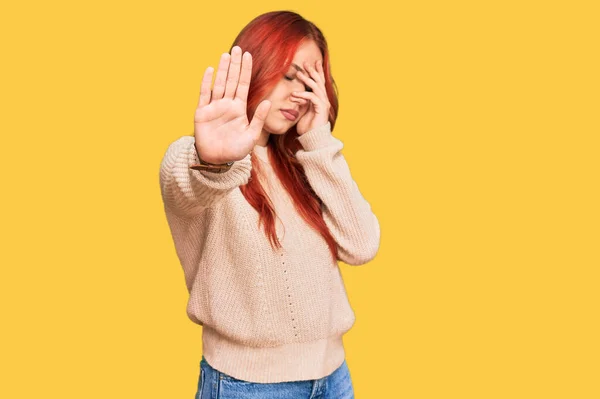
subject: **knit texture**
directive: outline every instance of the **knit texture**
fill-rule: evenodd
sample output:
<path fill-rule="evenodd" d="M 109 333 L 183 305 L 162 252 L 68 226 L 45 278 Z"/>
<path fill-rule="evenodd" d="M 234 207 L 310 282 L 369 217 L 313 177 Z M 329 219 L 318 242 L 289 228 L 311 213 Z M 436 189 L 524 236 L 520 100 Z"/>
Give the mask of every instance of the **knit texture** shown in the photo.
<path fill-rule="evenodd" d="M 174 242 L 176 252 L 182 266 L 189 295 L 187 314 L 192 321 L 202 326 L 202 352 L 209 364 L 218 370 L 244 381 L 267 383 L 319 379 L 331 374 L 345 359 L 342 337 L 355 323 L 355 315 L 349 302 L 337 262 L 332 262 L 329 248 L 321 235 L 302 219 L 273 171 L 266 147 L 258 145 L 245 158 L 234 163 L 228 171 L 222 174 L 189 169 L 198 159 L 193 136 L 183 136 L 169 146 L 161 162 L 160 185 L 166 216 Z M 380 230 L 378 220 L 361 194 L 341 153 L 344 144 L 331 134 L 331 124 L 327 123 L 297 137 L 303 148 L 295 154 L 303 166 L 310 185 L 323 202 L 323 217 L 338 246 L 339 260 L 354 266 L 365 264 L 374 258 L 379 248 Z M 264 164 L 259 179 L 275 207 L 277 235 L 283 248 L 273 249 L 259 222 L 259 215 L 238 189 L 249 181 L 253 155 Z"/>

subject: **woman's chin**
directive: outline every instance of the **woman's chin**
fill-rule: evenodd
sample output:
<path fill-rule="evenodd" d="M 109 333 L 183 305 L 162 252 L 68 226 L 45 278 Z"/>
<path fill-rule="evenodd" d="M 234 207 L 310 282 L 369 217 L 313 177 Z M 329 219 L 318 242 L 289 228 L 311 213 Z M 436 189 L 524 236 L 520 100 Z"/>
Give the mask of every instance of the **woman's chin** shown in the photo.
<path fill-rule="evenodd" d="M 297 123 L 289 121 L 283 121 L 275 124 L 268 124 L 270 125 L 265 124 L 264 129 L 266 131 L 269 133 L 274 134 L 280 134 L 278 135 L 284 134 Z"/>

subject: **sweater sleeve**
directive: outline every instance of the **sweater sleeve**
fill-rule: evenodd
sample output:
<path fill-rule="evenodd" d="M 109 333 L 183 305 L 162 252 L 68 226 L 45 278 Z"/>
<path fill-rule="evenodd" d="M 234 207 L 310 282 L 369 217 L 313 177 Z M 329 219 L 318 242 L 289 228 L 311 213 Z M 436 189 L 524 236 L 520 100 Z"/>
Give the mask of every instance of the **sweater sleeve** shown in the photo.
<path fill-rule="evenodd" d="M 196 215 L 206 208 L 212 207 L 234 189 L 248 182 L 251 171 L 251 153 L 241 160 L 235 162 L 229 170 L 223 173 L 216 173 L 191 169 L 190 166 L 199 162 L 198 156 L 195 146 L 195 138 L 191 136 L 184 136 L 170 144 L 162 160 L 160 170 L 160 181 L 161 193 L 165 207 L 170 209 L 175 213 L 184 217 L 191 217 Z"/>
<path fill-rule="evenodd" d="M 372 211 L 369 203 L 364 199 L 351 175 L 347 162 L 341 152 L 344 144 L 331 134 L 331 125 L 329 121 L 327 124 L 316 128 L 302 135 L 297 138 L 303 147 L 295 155 L 304 168 L 309 183 L 315 192 L 323 202 L 323 218 L 338 245 L 338 259 L 350 265 L 362 265 L 373 259 L 378 251 L 380 242 L 380 226 L 377 218 Z"/>

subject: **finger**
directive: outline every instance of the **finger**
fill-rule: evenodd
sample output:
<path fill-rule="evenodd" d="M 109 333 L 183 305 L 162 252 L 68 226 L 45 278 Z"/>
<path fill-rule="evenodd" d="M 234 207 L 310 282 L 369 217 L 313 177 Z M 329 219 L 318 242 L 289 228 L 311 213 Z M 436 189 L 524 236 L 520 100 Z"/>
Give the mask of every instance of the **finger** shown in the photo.
<path fill-rule="evenodd" d="M 318 62 L 316 62 L 316 69 L 320 76 L 323 82 L 325 83 L 326 80 L 325 77 L 323 66 L 323 62 L 322 60 Z"/>
<path fill-rule="evenodd" d="M 308 73 L 309 71 L 309 76 L 316 81 L 319 85 L 324 82 L 317 70 L 315 69 L 314 65 L 312 65 L 307 62 L 305 64 L 305 71 L 306 69 Z"/>
<path fill-rule="evenodd" d="M 266 118 L 271 107 L 271 103 L 269 100 L 265 100 L 260 103 L 256 109 L 251 122 L 249 126 L 248 130 L 251 134 L 255 142 L 258 140 L 261 134 Z"/>
<path fill-rule="evenodd" d="M 292 98 L 297 97 L 303 98 L 309 100 L 310 102 L 309 106 L 312 106 L 316 113 L 328 113 L 330 109 L 330 105 L 329 102 L 325 102 L 314 93 L 306 92 L 292 92 Z"/>
<path fill-rule="evenodd" d="M 241 74 L 238 86 L 236 92 L 236 99 L 243 100 L 241 101 L 247 102 L 247 98 L 250 84 L 251 80 L 252 62 L 252 57 L 250 53 L 246 52 L 243 55 L 242 59 Z"/>
<path fill-rule="evenodd" d="M 217 73 L 214 87 L 211 101 L 217 100 L 223 98 L 225 86 L 230 59 L 231 58 L 229 53 L 223 53 L 221 57 Z"/>
<path fill-rule="evenodd" d="M 307 69 L 311 75 L 317 83 L 323 94 L 326 97 L 325 79 L 322 67 L 322 61 L 315 61 L 316 66 L 306 63 Z"/>
<path fill-rule="evenodd" d="M 200 96 L 198 106 L 198 108 L 202 107 L 210 103 L 211 95 L 211 90 L 212 78 L 214 69 L 212 67 L 208 67 L 205 71 L 201 85 Z"/>
<path fill-rule="evenodd" d="M 297 75 L 305 84 L 311 88 L 313 92 L 317 92 L 317 91 L 321 92 L 321 89 L 317 83 L 312 79 L 302 72 L 298 70 Z"/>
<path fill-rule="evenodd" d="M 322 101 L 315 93 L 307 92 L 292 92 L 292 98 L 300 98 L 305 99 L 311 102 L 316 105 L 320 106 L 323 102 Z"/>
<path fill-rule="evenodd" d="M 238 84 L 241 65 L 241 61 L 242 51 L 239 46 L 234 46 L 231 51 L 231 62 L 229 66 L 229 70 L 226 83 L 226 87 L 225 91 L 224 98 L 228 98 L 233 99 Z"/>
<path fill-rule="evenodd" d="M 303 98 L 300 98 L 292 97 L 292 101 L 295 102 L 296 102 L 302 105 L 306 104 L 309 101 Z"/>

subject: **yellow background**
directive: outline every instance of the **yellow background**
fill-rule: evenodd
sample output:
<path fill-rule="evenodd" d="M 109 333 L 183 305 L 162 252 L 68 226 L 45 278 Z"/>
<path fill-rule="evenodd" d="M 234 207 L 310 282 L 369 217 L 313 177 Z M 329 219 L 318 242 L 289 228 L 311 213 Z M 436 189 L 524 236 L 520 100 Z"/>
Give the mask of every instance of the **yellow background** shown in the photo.
<path fill-rule="evenodd" d="M 340 3 L 316 1 L 290 2 L 119 1 L 91 2 L 38 2 L 4 4 L 0 22 L 2 38 L 1 108 L 2 238 L 0 292 L 2 322 L 0 392 L 1 398 L 192 398 L 196 389 L 201 351 L 201 328 L 185 316 L 187 292 L 162 207 L 158 181 L 159 163 L 169 143 L 193 132 L 193 116 L 204 68 L 214 66 L 243 26 L 262 12 L 291 8 L 317 24 L 329 40 L 333 73 L 340 90 L 340 113 L 334 135 L 342 140 L 352 175 L 382 223 L 381 250 L 371 263 L 357 267 L 340 264 L 357 322 L 344 339 L 357 398 L 600 398 L 599 303 L 600 234 L 599 229 L 599 11 L 592 1 L 522 1 L 386 2 Z"/>

